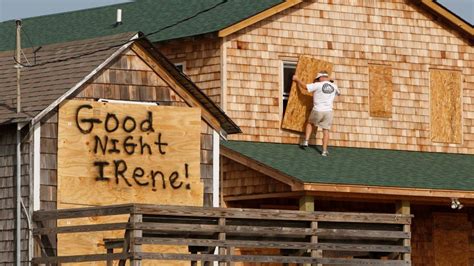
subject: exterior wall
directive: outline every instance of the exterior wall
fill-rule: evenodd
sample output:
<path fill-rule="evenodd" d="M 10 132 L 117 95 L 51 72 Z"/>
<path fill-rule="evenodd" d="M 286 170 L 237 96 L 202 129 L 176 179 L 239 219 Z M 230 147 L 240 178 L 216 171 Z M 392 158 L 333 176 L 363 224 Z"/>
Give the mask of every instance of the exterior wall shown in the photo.
<path fill-rule="evenodd" d="M 222 164 L 222 190 L 223 196 L 230 196 L 259 194 L 283 192 L 291 191 L 291 187 L 270 177 L 260 173 L 232 160 L 221 156 Z"/>
<path fill-rule="evenodd" d="M 216 38 L 211 39 L 204 37 L 197 41 L 190 39 L 160 43 L 157 46 L 160 51 L 170 60 L 175 63 L 184 63 L 184 73 L 199 87 L 216 103 L 220 104 L 221 100 L 221 69 L 220 40 Z"/>
<path fill-rule="evenodd" d="M 448 206 L 442 207 L 437 207 L 416 205 L 412 207 L 412 213 L 414 216 L 412 227 L 412 265 L 416 266 L 429 265 L 474 265 L 474 213 L 472 208 L 468 208 L 458 211 L 452 211 Z M 444 245 L 451 245 L 452 249 L 451 256 L 444 256 L 440 258 L 437 252 Z M 439 226 L 435 225 L 435 215 L 448 215 L 450 222 Z M 456 242 L 460 241 L 461 238 L 467 239 L 467 249 Z M 443 243 L 436 242 L 436 233 L 442 233 Z M 461 257 L 469 260 L 469 264 L 465 264 L 458 262 Z M 453 237 L 452 233 L 447 234 L 447 232 L 455 233 L 459 237 Z M 448 231 L 436 232 L 439 230 L 444 230 L 448 229 Z"/>
<path fill-rule="evenodd" d="M 75 98 L 92 98 L 96 99 L 101 98 L 119 100 L 127 100 L 157 102 L 161 105 L 186 106 L 185 102 L 175 93 L 133 52 L 129 50 L 126 54 L 115 61 L 87 85 Z M 204 206 L 212 206 L 212 165 L 213 161 L 212 154 L 212 129 L 206 122 L 202 121 L 201 146 L 201 179 L 204 185 Z"/>
<path fill-rule="evenodd" d="M 16 125 L 0 126 L 0 229 L 0 265 L 10 265 L 15 262 L 16 206 L 16 143 Z M 28 176 L 29 170 L 29 137 L 24 129 L 22 132 L 22 172 L 21 179 L 22 184 L 21 189 L 22 199 L 26 209 L 29 211 L 29 180 Z M 23 264 L 26 265 L 26 260 L 28 257 L 28 225 L 25 218 L 21 223 L 22 233 L 22 242 L 21 244 Z M 22 209 L 22 217 L 24 218 L 24 213 Z"/>
<path fill-rule="evenodd" d="M 407 0 L 384 1 L 312 0 L 300 4 L 229 36 L 227 44 L 227 113 L 242 129 L 244 134 L 229 137 L 236 140 L 295 143 L 299 141 L 300 134 L 281 130 L 281 76 L 283 60 L 297 61 L 298 55 L 306 55 L 333 63 L 335 80 L 341 89 L 343 95 L 336 100 L 331 145 L 343 146 L 462 153 L 474 153 L 474 48 L 452 30 L 438 23 L 425 11 L 413 5 Z M 444 69 L 462 71 L 463 119 L 463 142 L 459 144 L 432 143 L 430 128 L 430 69 Z M 369 64 L 381 64 L 392 66 L 393 96 L 392 118 L 377 118 L 369 116 Z"/>

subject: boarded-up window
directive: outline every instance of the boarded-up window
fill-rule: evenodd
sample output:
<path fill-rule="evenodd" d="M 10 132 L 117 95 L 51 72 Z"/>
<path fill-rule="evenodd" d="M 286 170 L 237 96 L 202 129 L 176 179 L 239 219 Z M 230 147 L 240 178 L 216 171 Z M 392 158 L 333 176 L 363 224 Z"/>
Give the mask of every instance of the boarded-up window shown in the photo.
<path fill-rule="evenodd" d="M 380 65 L 369 65 L 369 112 L 371 117 L 375 117 L 390 118 L 392 115 L 392 100 L 393 96 L 392 79 L 392 70 L 390 66 Z"/>
<path fill-rule="evenodd" d="M 430 70 L 430 92 L 431 110 L 430 114 L 431 120 L 431 138 L 433 142 L 454 143 L 461 143 L 462 139 L 462 132 L 461 121 L 462 117 L 461 90 L 461 73 L 457 71 L 437 70 Z"/>

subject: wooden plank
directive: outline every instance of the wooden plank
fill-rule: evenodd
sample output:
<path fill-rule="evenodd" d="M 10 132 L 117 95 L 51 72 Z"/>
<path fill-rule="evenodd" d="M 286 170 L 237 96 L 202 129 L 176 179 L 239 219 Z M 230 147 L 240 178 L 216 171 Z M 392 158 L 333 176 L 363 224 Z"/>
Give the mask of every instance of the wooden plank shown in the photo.
<path fill-rule="evenodd" d="M 219 31 L 218 36 L 221 37 L 225 37 L 240 30 L 256 23 L 269 17 L 281 12 L 282 11 L 294 6 L 302 2 L 302 0 L 287 0 L 282 3 L 275 6 L 259 13 L 251 17 L 239 22 Z"/>
<path fill-rule="evenodd" d="M 472 225 L 466 213 L 435 213 L 433 216 L 433 246 L 435 266 L 454 265 L 469 265 L 470 264 L 470 243 L 469 243 L 472 230 Z"/>
<path fill-rule="evenodd" d="M 369 112 L 371 117 L 375 117 L 388 118 L 392 117 L 392 104 L 393 94 L 392 73 L 392 69 L 390 66 L 382 65 L 369 65 Z"/>
<path fill-rule="evenodd" d="M 431 139 L 433 142 L 454 143 L 462 143 L 462 115 L 461 72 L 444 70 L 430 69 L 430 102 L 431 106 L 430 110 L 431 126 Z"/>
<path fill-rule="evenodd" d="M 131 239 L 130 248 L 130 253 L 134 254 L 142 251 L 142 247 L 141 243 L 138 243 L 134 240 L 143 236 L 143 231 L 140 229 L 135 228 L 130 230 L 130 241 Z M 130 217 L 130 222 L 134 228 L 136 224 L 143 222 L 143 216 L 140 214 L 132 214 Z M 136 258 L 132 256 L 130 261 L 130 265 L 133 266 L 139 266 L 143 263 L 141 263 L 141 258 Z"/>
<path fill-rule="evenodd" d="M 264 262 L 287 263 L 312 263 L 331 264 L 354 265 L 410 265 L 405 262 L 397 260 L 386 260 L 364 259 L 349 259 L 327 258 L 294 257 L 290 256 L 268 256 L 236 255 L 232 256 L 228 255 L 193 254 L 167 254 L 145 253 L 134 254 L 143 259 L 166 260 L 183 260 L 190 261 L 194 260 L 209 261 L 225 261 L 248 262 Z"/>
<path fill-rule="evenodd" d="M 342 229 L 329 229 L 317 228 L 317 236 L 322 237 L 335 237 L 349 239 L 360 239 L 358 238 L 369 239 L 410 239 L 412 233 L 408 232 L 379 230 L 364 230 Z M 408 244 L 404 246 L 409 246 Z"/>
<path fill-rule="evenodd" d="M 82 218 L 87 217 L 108 216 L 115 215 L 128 214 L 132 212 L 134 205 L 132 204 L 116 204 L 118 205 L 106 206 L 90 207 L 71 209 L 63 209 L 43 211 L 35 211 L 33 215 L 33 220 L 37 221 L 56 220 L 61 219 Z"/>
<path fill-rule="evenodd" d="M 304 250 L 308 249 L 319 250 L 346 251 L 354 251 L 358 252 L 362 251 L 371 252 L 409 252 L 411 248 L 399 245 L 386 245 L 364 244 L 353 244 L 331 243 L 321 243 L 299 242 L 275 241 L 251 240 L 238 240 L 192 239 L 188 238 L 144 237 L 146 238 L 137 239 L 136 242 L 143 244 L 176 245 L 205 246 L 216 246 L 228 248 L 228 247 L 265 248 L 292 249 L 299 249 Z"/>
<path fill-rule="evenodd" d="M 313 106 L 313 99 L 312 94 L 308 92 L 305 88 L 299 88 L 293 81 L 287 107 L 283 119 L 282 128 L 303 133 L 308 118 Z M 295 73 L 302 81 L 302 82 L 307 84 L 312 83 L 317 73 L 324 70 L 331 74 L 333 68 L 333 64 L 325 61 L 319 60 L 305 56 L 300 56 Z"/>
<path fill-rule="evenodd" d="M 399 201 L 401 202 L 397 202 L 397 213 L 405 215 L 410 215 L 411 213 L 411 209 L 410 202 L 408 201 Z M 403 232 L 407 234 L 411 234 L 411 225 L 403 225 Z M 404 253 L 402 256 L 403 260 L 407 261 L 411 261 L 411 253 Z M 403 245 L 408 247 L 411 246 L 411 239 L 407 238 L 403 240 Z"/>
<path fill-rule="evenodd" d="M 223 256 L 226 255 L 227 251 L 226 247 L 222 245 L 221 244 L 218 248 L 218 252 L 219 256 Z M 222 242 L 226 242 L 226 233 L 224 232 L 219 232 L 218 235 L 218 240 Z M 218 224 L 219 226 L 224 227 L 226 224 L 226 219 L 222 217 L 220 219 L 219 217 Z M 219 266 L 223 266 L 225 265 L 224 262 L 220 261 L 219 264 Z"/>
<path fill-rule="evenodd" d="M 303 236 L 310 235 L 317 232 L 307 228 L 303 228 L 285 227 L 283 223 L 279 222 L 272 227 L 268 226 L 256 226 L 234 225 L 229 225 L 221 226 L 217 225 L 199 224 L 167 223 L 163 222 L 159 223 L 150 223 L 139 223 L 135 225 L 135 229 L 145 230 L 149 233 L 164 232 L 180 232 L 184 233 L 193 232 L 218 232 L 233 233 L 241 235 L 250 235 L 254 234 L 261 235 L 271 234 L 289 236 Z"/>
<path fill-rule="evenodd" d="M 58 166 L 58 208 L 63 208 L 61 204 L 96 205 L 108 205 L 120 203 L 185 204 L 202 206 L 203 185 L 200 179 L 200 141 L 201 121 L 199 108 L 108 103 L 78 100 L 71 100 L 64 103 L 59 111 Z M 91 122 L 74 122 L 82 119 L 96 119 L 103 122 L 88 130 Z M 108 120 L 109 114 L 113 114 L 112 118 Z M 102 168 L 97 164 L 102 164 Z"/>
<path fill-rule="evenodd" d="M 118 253 L 113 253 L 111 254 L 101 254 L 85 255 L 63 256 L 43 257 L 39 257 L 33 258 L 32 263 L 35 265 L 41 264 L 62 263 L 71 263 L 84 262 L 101 261 L 114 260 L 127 259 L 132 256 L 128 254 Z"/>
<path fill-rule="evenodd" d="M 70 226 L 55 227 L 45 228 L 37 228 L 33 229 L 33 234 L 36 235 L 59 234 L 57 233 L 74 233 L 85 232 L 106 231 L 123 230 L 128 227 L 128 223 L 108 223 L 104 224 L 92 224 L 88 225 Z"/>
<path fill-rule="evenodd" d="M 308 192 L 310 191 L 317 192 L 322 192 L 341 193 L 348 196 L 352 194 L 353 196 L 357 193 L 364 195 L 377 195 L 377 197 L 386 196 L 392 199 L 399 199 L 401 195 L 403 198 L 409 197 L 425 197 L 430 198 L 430 201 L 439 198 L 449 198 L 453 197 L 470 199 L 474 199 L 474 192 L 470 191 L 456 190 L 430 189 L 410 188 L 403 188 L 371 186 L 332 184 L 308 183 L 304 183 L 304 190 Z"/>

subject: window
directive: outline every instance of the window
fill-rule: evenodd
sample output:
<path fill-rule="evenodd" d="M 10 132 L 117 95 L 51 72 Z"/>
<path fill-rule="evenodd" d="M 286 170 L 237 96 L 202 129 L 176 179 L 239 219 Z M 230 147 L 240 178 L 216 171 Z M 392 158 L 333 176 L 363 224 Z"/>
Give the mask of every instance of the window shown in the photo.
<path fill-rule="evenodd" d="M 295 73 L 296 67 L 296 62 L 283 62 L 283 79 L 282 86 L 283 84 L 282 93 L 282 98 L 283 114 L 285 113 L 289 98 L 292 84 L 292 78 Z"/>
<path fill-rule="evenodd" d="M 430 109 L 431 131 L 431 138 L 433 142 L 450 143 L 462 144 L 462 79 L 460 71 L 455 71 L 431 69 L 430 72 Z"/>
<path fill-rule="evenodd" d="M 392 73 L 392 69 L 390 66 L 382 65 L 369 65 L 369 113 L 371 117 L 384 118 L 392 118 L 392 100 L 393 96 Z"/>

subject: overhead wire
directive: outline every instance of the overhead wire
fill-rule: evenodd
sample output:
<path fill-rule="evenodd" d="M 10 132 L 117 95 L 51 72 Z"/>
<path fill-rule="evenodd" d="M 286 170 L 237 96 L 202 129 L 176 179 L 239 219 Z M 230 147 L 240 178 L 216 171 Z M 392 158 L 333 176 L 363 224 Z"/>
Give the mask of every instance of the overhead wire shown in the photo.
<path fill-rule="evenodd" d="M 182 19 L 175 22 L 169 25 L 163 27 L 155 31 L 142 35 L 137 38 L 128 40 L 120 43 L 99 49 L 69 57 L 38 63 L 32 64 L 21 64 L 14 56 L 13 59 L 17 65 L 25 67 L 30 67 L 43 66 L 48 64 L 57 63 L 63 62 L 91 55 L 101 52 L 105 51 L 122 46 L 140 39 L 142 39 L 156 34 L 190 20 L 202 14 L 210 11 L 228 2 L 228 0 L 223 0 L 218 3 L 208 8 L 201 10 L 193 15 Z"/>

